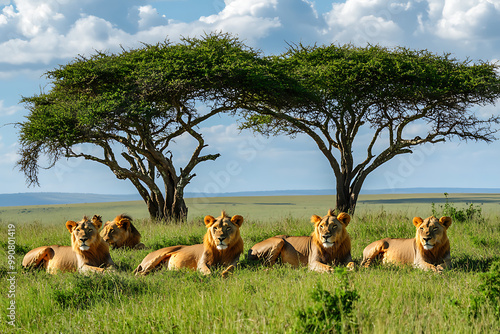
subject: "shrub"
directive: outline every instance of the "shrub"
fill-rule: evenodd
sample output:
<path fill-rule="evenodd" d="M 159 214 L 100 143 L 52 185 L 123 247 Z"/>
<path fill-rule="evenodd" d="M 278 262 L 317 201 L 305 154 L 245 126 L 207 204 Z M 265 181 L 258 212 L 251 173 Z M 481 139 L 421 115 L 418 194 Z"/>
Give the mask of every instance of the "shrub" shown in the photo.
<path fill-rule="evenodd" d="M 311 298 L 317 303 L 313 306 L 297 312 L 297 317 L 296 332 L 307 333 L 317 333 L 340 332 L 344 323 L 349 329 L 351 320 L 350 318 L 352 313 L 355 301 L 360 298 L 356 290 L 350 290 L 348 286 L 346 268 L 337 268 L 335 272 L 339 277 L 341 281 L 340 285 L 333 294 L 325 290 L 318 283 L 311 292 Z"/>
<path fill-rule="evenodd" d="M 469 221 L 475 219 L 479 221 L 483 220 L 481 207 L 472 203 L 467 203 L 467 207 L 463 209 L 459 209 L 455 207 L 454 203 L 450 202 L 448 198 L 448 193 L 444 193 L 445 199 L 445 204 L 440 206 L 441 210 L 439 212 L 436 208 L 435 203 L 432 203 L 432 214 L 436 217 L 443 216 L 447 216 L 451 217 L 454 222 L 462 222 Z"/>

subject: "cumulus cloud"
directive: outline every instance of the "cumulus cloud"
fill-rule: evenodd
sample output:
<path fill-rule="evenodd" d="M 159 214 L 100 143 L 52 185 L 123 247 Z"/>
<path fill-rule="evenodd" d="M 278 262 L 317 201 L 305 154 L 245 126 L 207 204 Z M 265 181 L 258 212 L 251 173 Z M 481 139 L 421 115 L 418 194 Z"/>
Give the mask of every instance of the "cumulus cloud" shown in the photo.
<path fill-rule="evenodd" d="M 191 22 L 169 20 L 155 8 L 155 2 L 139 2 L 135 0 L 111 0 L 104 2 L 96 0 L 82 0 L 78 2 L 67 0 L 18 0 L 14 1 L 0 1 L 0 64 L 47 64 L 100 50 L 119 51 L 119 46 L 136 47 L 141 42 L 149 43 L 163 40 L 168 37 L 174 40 L 180 36 L 193 36 L 212 31 L 232 32 L 252 46 L 274 51 L 282 51 L 287 42 L 302 42 L 307 44 L 336 42 L 363 45 L 367 43 L 388 45 L 427 46 L 440 46 L 443 41 L 457 41 L 478 48 L 498 38 L 498 20 L 500 8 L 500 0 L 350 0 L 332 3 L 328 12 L 318 13 L 312 0 L 220 0 L 214 3 L 219 10 L 215 15 L 203 16 Z"/>
<path fill-rule="evenodd" d="M 149 28 L 155 26 L 168 24 L 165 15 L 160 15 L 157 10 L 150 5 L 140 6 L 138 10 L 139 19 L 138 24 L 140 30 Z"/>
<path fill-rule="evenodd" d="M 445 1 L 429 0 L 429 18 L 424 24 L 424 29 L 434 33 L 441 38 L 445 39 L 460 40 L 469 40 L 483 37 L 492 37 L 497 34 L 500 14 L 500 1 L 476 0 L 447 0 Z"/>
<path fill-rule="evenodd" d="M 201 17 L 200 21 L 214 28 L 214 30 L 224 31 L 228 31 L 252 40 L 264 37 L 270 29 L 279 27 L 280 23 L 276 11 L 278 0 L 254 0 L 250 1 L 242 0 L 226 0 L 224 9 L 217 14 L 205 17 Z"/>
<path fill-rule="evenodd" d="M 11 64 L 47 64 L 73 57 L 79 54 L 88 54 L 95 50 L 118 51 L 121 45 L 132 47 L 140 46 L 140 42 L 155 42 L 170 38 L 174 40 L 180 36 L 193 36 L 212 31 L 232 32 L 253 46 L 260 46 L 258 42 L 273 34 L 273 39 L 282 42 L 304 40 L 314 42 L 325 27 L 324 18 L 316 12 L 312 3 L 306 0 L 226 0 L 217 15 L 202 16 L 197 20 L 190 22 L 169 20 L 154 7 L 154 3 L 141 5 L 132 0 L 123 1 L 113 0 L 97 4 L 97 0 L 83 0 L 79 2 L 60 0 L 35 1 L 31 0 L 19 0 L 0 9 L 0 63 Z"/>
<path fill-rule="evenodd" d="M 365 45 L 368 43 L 374 43 L 386 45 L 395 45 L 400 43 L 404 39 L 405 33 L 408 29 L 412 29 L 412 22 L 407 19 L 407 14 L 411 11 L 415 9 L 410 1 L 374 0 L 375 1 L 359 0 L 348 0 L 343 3 L 334 3 L 331 11 L 325 14 L 325 19 L 329 27 L 327 35 L 330 37 L 330 42 L 335 41 L 342 43 L 353 43 L 357 45 Z"/>

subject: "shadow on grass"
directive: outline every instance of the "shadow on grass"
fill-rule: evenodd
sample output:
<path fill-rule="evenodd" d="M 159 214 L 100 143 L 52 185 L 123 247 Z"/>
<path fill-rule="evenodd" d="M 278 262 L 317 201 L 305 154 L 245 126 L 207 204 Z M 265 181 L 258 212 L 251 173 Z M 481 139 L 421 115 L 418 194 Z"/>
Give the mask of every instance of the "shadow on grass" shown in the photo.
<path fill-rule="evenodd" d="M 485 258 L 474 258 L 466 256 L 455 258 L 452 261 L 452 269 L 462 272 L 484 272 L 488 271 L 490 267 L 492 262 L 500 260 L 500 256 L 497 256 Z"/>
<path fill-rule="evenodd" d="M 447 199 L 446 198 L 426 197 L 420 198 L 408 198 L 386 199 L 365 199 L 358 201 L 358 204 L 427 204 L 431 203 L 442 204 L 446 203 Z M 454 203 L 468 204 L 471 203 L 477 204 L 492 203 L 498 203 L 498 199 L 492 198 L 480 197 L 482 198 L 470 198 L 472 199 L 464 198 L 449 198 L 448 200 Z"/>

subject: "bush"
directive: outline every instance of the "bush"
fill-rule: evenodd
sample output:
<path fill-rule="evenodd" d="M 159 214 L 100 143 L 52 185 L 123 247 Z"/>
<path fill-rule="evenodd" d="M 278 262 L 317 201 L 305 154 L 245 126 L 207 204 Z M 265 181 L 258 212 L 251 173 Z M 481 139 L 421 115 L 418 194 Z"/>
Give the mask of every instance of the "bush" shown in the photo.
<path fill-rule="evenodd" d="M 454 222 L 462 222 L 469 221 L 475 219 L 479 221 L 483 220 L 482 214 L 482 210 L 479 206 L 472 203 L 467 203 L 468 207 L 464 209 L 459 209 L 454 206 L 454 203 L 449 202 L 448 193 L 444 193 L 445 199 L 445 204 L 440 206 L 441 210 L 439 211 L 435 208 L 435 203 L 432 203 L 432 214 L 436 217 L 443 216 L 447 216 L 451 217 Z"/>
<path fill-rule="evenodd" d="M 343 327 L 351 328 L 351 315 L 354 306 L 354 302 L 360 298 L 356 290 L 350 290 L 348 286 L 346 268 L 337 268 L 335 272 L 339 277 L 341 281 L 340 285 L 333 294 L 325 290 L 318 283 L 311 292 L 311 297 L 317 304 L 304 310 L 297 311 L 297 317 L 296 332 L 305 333 L 319 333 L 340 332 Z"/>

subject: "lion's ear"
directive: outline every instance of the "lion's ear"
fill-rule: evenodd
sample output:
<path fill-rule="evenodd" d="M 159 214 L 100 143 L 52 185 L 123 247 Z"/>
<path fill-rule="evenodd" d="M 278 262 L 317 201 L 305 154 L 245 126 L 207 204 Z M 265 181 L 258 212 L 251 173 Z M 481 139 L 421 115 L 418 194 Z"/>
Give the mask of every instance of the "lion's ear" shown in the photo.
<path fill-rule="evenodd" d="M 99 215 L 94 215 L 91 220 L 94 226 L 99 230 L 102 225 L 102 217 Z"/>
<path fill-rule="evenodd" d="M 235 215 L 231 218 L 231 222 L 236 225 L 240 227 L 241 227 L 242 224 L 244 219 L 243 218 L 241 215 Z"/>
<path fill-rule="evenodd" d="M 204 222 L 207 228 L 211 226 L 216 220 L 213 216 L 207 215 L 206 217 L 205 215 Z"/>
<path fill-rule="evenodd" d="M 74 221 L 67 221 L 66 224 L 66 228 L 70 231 L 68 232 L 72 233 L 74 229 L 77 225 L 78 224 Z"/>
<path fill-rule="evenodd" d="M 444 216 L 440 218 L 439 221 L 446 229 L 450 227 L 452 223 L 452 218 L 447 216 Z"/>
<path fill-rule="evenodd" d="M 344 224 L 346 226 L 348 225 L 351 219 L 350 215 L 348 213 L 342 212 L 337 216 L 337 220 L 338 220 Z"/>
<path fill-rule="evenodd" d="M 416 227 L 421 226 L 419 225 L 423 223 L 423 219 L 420 217 L 414 217 L 413 219 L 413 223 Z"/>
<path fill-rule="evenodd" d="M 319 223 L 322 219 L 321 217 L 317 215 L 313 215 L 312 217 L 311 215 L 311 223 L 315 224 Z"/>
<path fill-rule="evenodd" d="M 130 223 L 129 219 L 123 218 L 116 223 L 116 225 L 120 228 L 122 228 L 126 230 L 129 229 L 130 225 Z"/>

